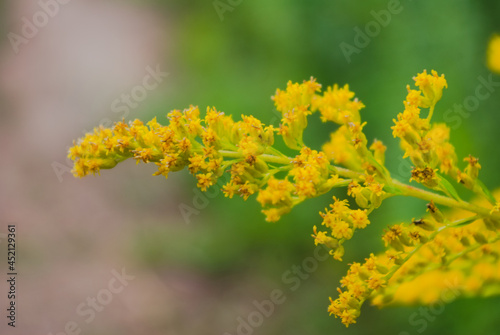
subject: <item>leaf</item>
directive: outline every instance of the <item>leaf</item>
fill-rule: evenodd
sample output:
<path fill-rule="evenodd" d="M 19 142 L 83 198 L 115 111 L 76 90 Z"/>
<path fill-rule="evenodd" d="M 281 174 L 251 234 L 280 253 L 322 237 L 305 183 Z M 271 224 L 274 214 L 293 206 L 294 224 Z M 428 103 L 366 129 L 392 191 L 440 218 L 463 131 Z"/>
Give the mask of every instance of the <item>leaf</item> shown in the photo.
<path fill-rule="evenodd" d="M 496 200 L 491 193 L 487 187 L 478 179 L 476 179 L 476 185 L 480 188 L 482 192 L 491 204 L 495 205 L 496 204 Z"/>
<path fill-rule="evenodd" d="M 461 222 L 457 223 L 452 225 L 453 228 L 457 227 L 461 227 L 467 225 L 468 225 L 479 219 L 481 219 L 476 215 L 469 218 L 461 220 Z"/>
<path fill-rule="evenodd" d="M 388 193 L 395 195 L 399 195 L 402 194 L 401 190 L 398 188 L 394 186 L 390 185 L 384 185 L 384 190 L 387 194 Z"/>
<path fill-rule="evenodd" d="M 456 200 L 458 201 L 462 201 L 458 194 L 456 190 L 450 182 L 443 177 L 438 174 L 439 180 L 439 187 L 448 195 L 452 197 Z"/>
<path fill-rule="evenodd" d="M 365 148 L 364 148 L 365 153 L 364 157 L 370 164 L 374 166 L 377 170 L 386 180 L 390 180 L 390 174 L 385 167 L 380 164 L 373 156 L 371 152 Z"/>

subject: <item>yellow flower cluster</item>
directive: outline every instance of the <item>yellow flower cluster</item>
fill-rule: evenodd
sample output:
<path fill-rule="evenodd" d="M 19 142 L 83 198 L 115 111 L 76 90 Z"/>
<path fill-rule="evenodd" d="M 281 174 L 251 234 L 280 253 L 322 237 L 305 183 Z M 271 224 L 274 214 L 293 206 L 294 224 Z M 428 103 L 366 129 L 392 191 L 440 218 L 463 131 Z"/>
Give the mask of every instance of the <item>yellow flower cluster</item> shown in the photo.
<path fill-rule="evenodd" d="M 416 89 L 407 88 L 404 111 L 394 119 L 393 136 L 401 139 L 401 146 L 414 165 L 410 179 L 442 194 L 413 187 L 393 179 L 385 166 L 385 145 L 376 139 L 369 145 L 363 130 L 367 123 L 361 121 L 360 110 L 365 107 L 347 87 L 335 85 L 323 91 L 314 78 L 300 84 L 289 82 L 284 90 L 278 89 L 272 99 L 282 118 L 279 128 L 265 125 L 255 117 L 242 115 L 240 122 L 214 108 L 207 108 L 205 116 L 201 117 L 199 108 L 192 106 L 182 111 L 176 109 L 167 115 L 169 125 L 159 125 L 156 118 L 145 124 L 139 120 L 116 122 L 112 128 L 100 127 L 76 142 L 68 154 L 74 162 L 73 175 L 81 177 L 114 167 L 118 163 L 129 158 L 159 166 L 156 174 L 168 177 L 169 173 L 187 168 L 196 178 L 198 187 L 205 192 L 226 172 L 231 179 L 221 187 L 225 196 L 231 198 L 237 195 L 246 199 L 255 193 L 268 222 L 277 221 L 299 203 L 326 193 L 337 187 L 345 187 L 348 195 L 356 201 L 352 208 L 347 200 L 333 196 L 333 203 L 321 213 L 323 229 L 313 228 L 314 243 L 327 246 L 333 258 L 341 261 L 345 253 L 344 242 L 353 238 L 355 231 L 370 224 L 369 215 L 388 197 L 399 195 L 414 197 L 428 201 L 426 217 L 391 226 L 382 235 L 386 251 L 377 255 L 371 254 L 363 263 L 353 262 L 338 288 L 339 298 L 330 300 L 329 313 L 339 317 L 346 326 L 357 322 L 362 304 L 367 300 L 378 306 L 399 303 L 431 303 L 440 299 L 447 288 L 443 281 L 450 279 L 456 292 L 465 296 L 485 296 L 500 293 L 500 201 L 500 192 L 495 198 L 477 177 L 481 166 L 477 158 L 470 156 L 464 159 L 468 166 L 462 171 L 458 168 L 455 150 L 450 143 L 450 129 L 444 124 L 431 124 L 431 117 L 446 85 L 445 77 L 432 70 L 429 75 L 425 70 L 414 78 Z M 336 127 L 320 151 L 303 144 L 303 134 L 307 126 L 307 116 L 316 112 L 323 122 L 334 122 Z M 471 203 L 460 199 L 454 188 L 440 172 L 479 194 L 489 201 Z M 274 141 L 280 138 L 294 153 L 291 158 L 275 148 Z M 453 208 L 454 212 L 444 215 L 435 204 Z M 421 109 L 430 109 L 426 118 L 421 117 Z"/>
<path fill-rule="evenodd" d="M 336 317 L 340 317 L 344 325 L 348 326 L 351 324 L 356 323 L 356 319 L 360 316 L 360 309 L 365 300 L 375 291 L 383 291 L 388 283 L 384 277 L 393 261 L 384 257 L 383 259 L 377 257 L 372 253 L 369 258 L 366 258 L 363 264 L 356 262 L 352 263 L 346 275 L 341 279 L 341 285 L 345 290 L 338 288 L 339 296 L 336 300 L 330 299 L 330 305 L 328 308 L 328 312 Z"/>
<path fill-rule="evenodd" d="M 274 100 L 276 108 L 282 115 L 282 122 L 280 126 L 279 132 L 288 147 L 299 150 L 303 145 L 303 132 L 307 125 L 307 116 L 313 112 L 310 109 L 312 100 L 315 96 L 315 93 L 320 91 L 321 85 L 316 82 L 312 77 L 309 81 L 305 81 L 301 84 L 289 82 L 285 91 L 277 89 L 276 94 L 271 98 Z"/>
<path fill-rule="evenodd" d="M 258 192 L 258 200 L 268 221 L 276 221 L 294 206 L 307 198 L 316 197 L 339 185 L 344 186 L 331 165 L 326 153 L 310 149 L 302 143 L 302 134 L 307 125 L 307 116 L 318 109 L 329 118 L 333 117 L 334 110 L 343 114 L 345 120 L 359 120 L 358 110 L 363 106 L 346 87 L 339 89 L 336 85 L 320 96 L 321 86 L 312 78 L 300 84 L 289 82 L 285 91 L 278 89 L 273 99 L 277 108 L 283 115 L 279 129 L 265 125 L 255 117 L 242 115 L 242 120 L 237 122 L 214 108 L 207 108 L 205 117 L 201 119 L 198 107 L 191 106 L 183 111 L 175 110 L 168 114 L 169 124 L 163 127 L 154 119 L 145 125 L 139 119 L 129 123 L 117 122 L 111 129 L 100 127 L 76 142 L 70 150 L 69 157 L 76 162 L 72 173 L 79 177 L 99 173 L 101 169 L 107 169 L 130 157 L 146 163 L 153 162 L 159 167 L 155 174 L 167 177 L 170 172 L 181 170 L 186 167 L 197 179 L 199 188 L 203 191 L 214 185 L 224 172 L 228 172 L 232 178 L 221 188 L 226 197 L 240 196 L 245 199 Z M 288 146 L 299 151 L 296 157 L 290 159 L 273 147 L 276 132 Z M 276 180 L 275 173 L 286 172 L 286 176 Z"/>
<path fill-rule="evenodd" d="M 431 217 L 420 220 L 414 220 L 412 225 L 403 227 L 399 240 L 403 240 L 407 236 L 414 236 L 416 230 L 420 235 L 419 240 L 413 239 L 412 245 L 405 245 L 396 258 L 403 263 L 397 268 L 389 282 L 391 286 L 391 292 L 378 293 L 372 297 L 373 304 L 380 306 L 391 304 L 432 304 L 440 301 L 447 302 L 448 291 L 453 290 L 456 296 L 487 296 L 500 292 L 500 223 L 498 219 L 470 217 L 466 211 L 460 210 L 455 210 L 447 214 L 445 222 L 438 222 L 435 213 L 430 210 Z M 488 205 L 485 200 L 476 199 L 475 203 L 484 206 Z M 494 194 L 495 198 L 500 198 L 500 190 Z M 391 299 L 385 296 L 390 293 Z"/>
<path fill-rule="evenodd" d="M 356 98 L 354 92 L 349 91 L 349 86 L 346 84 L 343 88 L 339 88 L 337 84 L 332 87 L 328 87 L 322 96 L 317 96 L 312 101 L 312 110 L 319 110 L 321 114 L 321 120 L 324 122 L 331 121 L 341 125 L 351 123 L 358 123 L 361 121 L 359 111 L 366 106 Z"/>
<path fill-rule="evenodd" d="M 376 175 L 372 175 L 367 172 L 363 173 L 365 174 L 361 174 L 358 181 L 355 180 L 349 183 L 348 188 L 348 195 L 354 197 L 357 205 L 363 208 L 370 208 L 374 209 L 379 207 L 382 201 L 386 197 L 386 193 L 384 190 L 384 184 L 377 181 Z"/>
<path fill-rule="evenodd" d="M 371 254 L 363 264 L 354 262 L 340 282 L 343 291 L 339 288 L 339 298 L 332 300 L 328 311 L 341 319 L 346 326 L 356 322 L 361 306 L 365 300 L 370 299 L 372 304 L 381 307 L 393 304 L 431 304 L 439 302 L 445 303 L 453 300 L 459 296 L 487 296 L 500 293 L 500 221 L 467 216 L 467 212 L 458 210 L 448 214 L 446 219 L 432 201 L 428 206 L 430 215 L 421 219 L 413 220 L 411 224 L 397 224 L 388 228 L 383 235 L 382 239 L 388 250 L 378 255 Z M 495 196 L 500 199 L 500 190 Z"/>
<path fill-rule="evenodd" d="M 457 157 L 454 146 L 449 143 L 450 135 L 450 129 L 443 123 L 429 124 L 436 104 L 441 99 L 443 90 L 447 85 L 444 75 L 438 76 L 437 72 L 432 70 L 430 75 L 425 71 L 413 78 L 419 90 L 414 90 L 407 86 L 408 94 L 404 102 L 405 110 L 394 119 L 393 136 L 401 138 L 401 146 L 405 152 L 404 157 L 409 157 L 414 165 L 410 179 L 422 184 L 429 188 L 442 191 L 456 198 L 456 192 L 453 186 L 438 173 L 439 171 L 447 175 L 461 184 L 477 193 L 487 197 L 490 201 L 494 201 L 489 193 L 478 179 L 478 172 L 481 167 L 477 158 L 470 156 L 463 160 L 469 163 L 463 172 L 457 166 Z M 425 118 L 420 117 L 421 108 L 429 108 L 429 115 Z"/>
<path fill-rule="evenodd" d="M 304 146 L 300 152 L 291 162 L 290 170 L 288 172 L 287 178 L 280 180 L 271 177 L 267 182 L 267 187 L 260 190 L 256 200 L 264 207 L 263 212 L 266 216 L 266 220 L 273 222 L 278 220 L 284 214 L 289 212 L 292 207 L 306 199 L 318 196 L 328 191 L 333 187 L 337 186 L 342 180 L 335 174 L 330 171 L 330 164 L 323 153 L 316 151 Z M 293 182 L 288 181 L 289 177 Z"/>
<path fill-rule="evenodd" d="M 340 200 L 333 196 L 334 203 L 330 205 L 331 210 L 325 209 L 325 213 L 320 213 L 323 219 L 322 225 L 330 229 L 330 237 L 326 232 L 322 231 L 318 232 L 315 225 L 313 229 L 314 233 L 315 245 L 323 244 L 332 250 L 330 252 L 333 258 L 341 261 L 344 254 L 343 242 L 352 238 L 355 230 L 365 228 L 370 222 L 368 218 L 367 210 L 358 209 L 354 210 L 350 209 L 347 200 Z"/>
<path fill-rule="evenodd" d="M 397 120 L 393 120 L 395 124 L 392 128 L 393 136 L 401 138 L 401 145 L 405 153 L 404 157 L 409 157 L 414 165 L 412 173 L 412 179 L 431 188 L 437 188 L 440 179 L 437 173 L 439 167 L 443 173 L 455 172 L 456 156 L 454 147 L 449 142 L 449 128 L 444 124 L 429 124 L 436 104 L 441 98 L 443 89 L 447 87 L 447 83 L 443 75 L 439 76 L 434 70 L 429 74 L 425 71 L 414 78 L 415 84 L 420 90 L 414 90 L 407 86 L 408 93 L 404 104 L 405 108 L 403 112 L 398 114 Z M 421 108 L 430 108 L 427 118 L 420 118 Z"/>

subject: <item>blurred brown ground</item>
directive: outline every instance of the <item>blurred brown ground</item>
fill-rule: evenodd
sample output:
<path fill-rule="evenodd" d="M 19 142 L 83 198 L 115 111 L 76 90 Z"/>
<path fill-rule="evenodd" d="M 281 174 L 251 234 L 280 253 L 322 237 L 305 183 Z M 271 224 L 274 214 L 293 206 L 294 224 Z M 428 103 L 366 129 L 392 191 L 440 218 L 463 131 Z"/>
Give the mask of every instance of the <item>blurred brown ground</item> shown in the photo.
<path fill-rule="evenodd" d="M 124 164 L 111 173 L 105 173 L 99 178 L 74 179 L 69 173 L 63 173 L 60 180 L 53 168 L 54 163 L 64 171 L 69 165 L 65 155 L 73 140 L 105 118 L 117 121 L 117 117 L 110 109 L 111 101 L 142 81 L 147 66 L 155 67 L 158 63 L 168 73 L 168 26 L 166 18 L 156 14 L 153 9 L 116 2 L 90 1 L 73 1 L 60 8 L 60 12 L 26 45 L 21 45 L 19 54 L 15 54 L 8 43 L 4 43 L 0 52 L 0 92 L 2 100 L 0 116 L 0 233 L 5 233 L 9 222 L 17 224 L 18 256 L 18 316 L 16 329 L 8 328 L 2 311 L 0 334 L 56 334 L 63 331 L 67 322 L 75 321 L 81 329 L 81 334 L 172 334 L 207 333 L 217 309 L 217 288 L 185 268 L 157 273 L 136 263 L 131 245 L 136 232 L 150 225 L 176 225 L 178 229 L 193 229 L 183 223 L 173 199 L 178 191 L 179 181 L 172 177 L 168 184 L 149 177 L 154 167 L 136 169 L 133 162 Z M 113 268 L 120 272 L 122 268 L 135 277 L 123 291 L 113 296 L 113 301 L 88 324 L 76 312 L 77 306 L 107 287 Z M 39 9 L 35 1 L 10 1 L 5 14 L 10 31 L 19 32 L 22 16 L 28 17 Z M 4 278 L 6 243 L 1 240 L 1 277 Z M 5 302 L 6 285 L 3 279 L 0 285 L 1 302 Z M 129 118 L 141 117 L 140 107 L 131 111 Z M 154 95 L 170 85 L 168 76 Z M 227 325 L 234 326 L 234 318 L 230 318 Z"/>

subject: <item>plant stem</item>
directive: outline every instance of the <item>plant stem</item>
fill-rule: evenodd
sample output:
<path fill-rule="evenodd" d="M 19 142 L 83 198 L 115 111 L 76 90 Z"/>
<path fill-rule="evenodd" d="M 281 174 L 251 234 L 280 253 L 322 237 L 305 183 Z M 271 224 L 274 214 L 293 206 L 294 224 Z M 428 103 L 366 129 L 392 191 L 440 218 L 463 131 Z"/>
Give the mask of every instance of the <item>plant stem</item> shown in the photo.
<path fill-rule="evenodd" d="M 459 208 L 479 215 L 483 217 L 489 217 L 495 219 L 500 220 L 500 213 L 490 213 L 490 209 L 483 207 L 464 201 L 459 201 L 449 197 L 408 185 L 394 179 L 389 180 L 390 185 L 398 190 L 400 195 L 413 197 L 428 201 L 433 200 L 436 204 L 440 204 L 452 208 Z M 265 162 L 286 165 L 290 165 L 293 160 L 294 159 L 281 154 L 279 156 L 271 154 L 262 154 L 257 156 Z M 330 171 L 342 177 L 352 179 L 358 179 L 364 174 L 359 172 L 354 171 L 344 168 L 338 166 L 330 165 Z M 243 158 L 243 156 L 240 152 L 225 150 L 219 150 L 222 156 L 230 158 Z M 276 149 L 275 153 L 280 153 Z"/>
<path fill-rule="evenodd" d="M 285 165 L 289 165 L 293 159 L 285 156 L 286 157 L 279 157 L 274 155 L 268 154 L 262 154 L 257 156 L 264 161 L 269 163 L 273 163 Z M 241 153 L 233 151 L 225 150 L 219 150 L 219 153 L 221 153 L 223 157 L 234 158 L 244 158 L 244 157 Z"/>
<path fill-rule="evenodd" d="M 474 216 L 462 219 L 457 220 L 446 225 L 439 227 L 438 229 L 428 236 L 428 241 L 432 241 L 438 234 L 447 229 L 459 226 L 465 223 L 471 223 L 481 218 L 477 215 Z M 389 281 L 392 277 L 413 255 L 417 253 L 420 248 L 427 243 L 421 243 L 414 248 L 414 249 L 410 251 L 404 259 L 403 259 L 401 264 L 396 265 L 392 267 L 389 273 L 384 276 L 384 280 Z"/>
<path fill-rule="evenodd" d="M 393 187 L 395 187 L 400 193 L 400 195 L 413 197 L 428 201 L 432 200 L 436 203 L 452 208 L 459 208 L 474 213 L 478 214 L 484 217 L 489 217 L 500 220 L 500 215 L 496 213 L 491 214 L 489 209 L 464 201 L 458 201 L 452 198 L 405 184 L 397 180 L 393 179 L 391 181 Z M 340 176 L 355 179 L 360 177 L 362 173 L 360 173 L 343 168 L 334 166 L 333 170 L 339 174 Z"/>
<path fill-rule="evenodd" d="M 500 216 L 497 214 L 491 214 L 489 209 L 469 203 L 465 201 L 458 201 L 454 199 L 438 194 L 424 190 L 405 184 L 393 179 L 392 182 L 394 187 L 396 187 L 401 193 L 401 195 L 414 197 L 428 201 L 432 200 L 436 203 L 452 208 L 458 208 L 466 210 L 480 215 L 484 217 L 491 217 L 496 219 L 500 219 Z"/>

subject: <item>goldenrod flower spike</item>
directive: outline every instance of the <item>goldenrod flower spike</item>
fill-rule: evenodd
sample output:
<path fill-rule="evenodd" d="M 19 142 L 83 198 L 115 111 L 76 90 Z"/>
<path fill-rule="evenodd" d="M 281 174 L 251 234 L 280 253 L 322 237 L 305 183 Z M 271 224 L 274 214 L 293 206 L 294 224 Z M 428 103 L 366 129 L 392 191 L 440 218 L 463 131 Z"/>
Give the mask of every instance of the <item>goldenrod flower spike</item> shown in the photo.
<path fill-rule="evenodd" d="M 408 185 L 392 178 L 385 165 L 386 146 L 379 140 L 368 141 L 364 133 L 365 124 L 359 113 L 365 106 L 346 85 L 329 87 L 323 92 L 314 78 L 300 84 L 289 82 L 285 90 L 278 89 L 273 97 L 276 108 L 282 115 L 280 127 L 276 129 L 263 123 L 255 117 L 242 115 L 239 122 L 212 107 L 202 117 L 198 107 L 192 106 L 182 111 L 174 110 L 167 115 L 169 125 L 161 125 L 155 118 L 145 124 L 139 120 L 118 122 L 111 128 L 100 127 L 76 142 L 69 152 L 69 156 L 74 162 L 73 174 L 78 177 L 99 173 L 101 169 L 109 169 L 125 159 L 133 158 L 138 162 L 157 164 L 159 170 L 153 174 L 165 176 L 185 168 L 197 178 L 197 186 L 204 192 L 213 186 L 225 172 L 231 177 L 221 188 L 225 196 L 231 198 L 237 195 L 246 199 L 255 194 L 267 221 L 275 222 L 301 202 L 320 196 L 337 187 L 345 187 L 355 203 L 333 196 L 331 205 L 321 212 L 321 227 L 313 226 L 314 245 L 322 244 L 328 248 L 333 259 L 341 261 L 346 251 L 345 244 L 354 238 L 357 230 L 366 228 L 370 223 L 369 215 L 387 198 L 398 195 L 410 196 L 428 201 L 428 216 L 413 218 L 410 222 L 393 225 L 381 232 L 386 251 L 376 255 L 372 253 L 363 263 L 352 263 L 337 289 L 340 297 L 330 300 L 328 311 L 348 326 L 357 322 L 362 304 L 368 300 L 379 307 L 390 304 L 433 303 L 446 288 L 437 282 L 448 280 L 456 284 L 457 293 L 464 296 L 485 296 L 500 293 L 500 193 L 493 195 L 478 178 L 481 166 L 477 157 L 469 156 L 464 159 L 465 168 L 460 170 L 454 147 L 450 142 L 450 129 L 444 124 L 430 123 L 434 108 L 448 82 L 433 69 L 429 75 L 425 70 L 414 78 L 417 89 L 408 88 L 403 111 L 394 119 L 393 136 L 399 138 L 405 157 L 409 157 L 414 166 L 408 179 L 427 187 L 430 191 Z M 307 126 L 307 116 L 318 111 L 322 121 L 339 124 L 319 151 L 303 144 L 303 133 Z M 489 201 L 467 202 L 461 199 L 449 179 L 472 190 Z M 276 149 L 274 142 L 281 139 L 294 152 L 290 157 Z M 427 118 L 421 118 L 421 109 L 429 108 Z M 438 206 L 450 207 L 452 212 L 441 211 Z"/>

